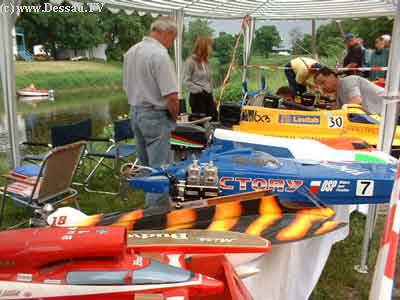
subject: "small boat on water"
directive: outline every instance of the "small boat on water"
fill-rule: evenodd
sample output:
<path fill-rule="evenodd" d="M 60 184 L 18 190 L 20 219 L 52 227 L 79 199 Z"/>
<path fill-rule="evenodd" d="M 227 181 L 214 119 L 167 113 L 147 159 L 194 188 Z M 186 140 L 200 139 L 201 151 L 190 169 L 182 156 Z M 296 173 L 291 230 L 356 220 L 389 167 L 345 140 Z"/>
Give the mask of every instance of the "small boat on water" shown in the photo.
<path fill-rule="evenodd" d="M 50 97 L 50 98 L 54 97 L 54 90 L 48 89 L 50 90 L 42 89 L 38 89 L 32 84 L 28 87 L 17 90 L 17 95 L 23 97 Z"/>

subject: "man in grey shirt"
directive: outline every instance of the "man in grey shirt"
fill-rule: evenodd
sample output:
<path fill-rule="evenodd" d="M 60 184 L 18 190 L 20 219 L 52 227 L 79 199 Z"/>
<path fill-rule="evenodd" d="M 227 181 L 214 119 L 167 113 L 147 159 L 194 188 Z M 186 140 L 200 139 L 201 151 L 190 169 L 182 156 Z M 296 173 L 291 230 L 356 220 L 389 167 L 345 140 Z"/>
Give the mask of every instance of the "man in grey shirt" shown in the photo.
<path fill-rule="evenodd" d="M 348 104 L 357 104 L 362 106 L 365 111 L 380 115 L 382 110 L 383 102 L 384 89 L 376 85 L 364 78 L 354 75 L 342 78 L 338 78 L 336 73 L 332 70 L 326 67 L 323 67 L 315 73 L 314 79 L 315 83 L 321 88 L 324 93 L 329 94 L 336 93 L 336 98 L 339 105 Z"/>
<path fill-rule="evenodd" d="M 161 17 L 152 23 L 150 36 L 144 37 L 142 41 L 130 48 L 124 56 L 123 75 L 123 87 L 128 97 L 128 101 L 131 106 L 132 114 L 132 128 L 135 134 L 138 155 L 141 164 L 155 168 L 168 164 L 170 156 L 170 133 L 174 128 L 179 109 L 177 80 L 174 65 L 166 49 L 171 48 L 177 33 L 175 20 L 170 17 Z M 153 206 L 155 197 L 146 197 L 147 205 Z"/>

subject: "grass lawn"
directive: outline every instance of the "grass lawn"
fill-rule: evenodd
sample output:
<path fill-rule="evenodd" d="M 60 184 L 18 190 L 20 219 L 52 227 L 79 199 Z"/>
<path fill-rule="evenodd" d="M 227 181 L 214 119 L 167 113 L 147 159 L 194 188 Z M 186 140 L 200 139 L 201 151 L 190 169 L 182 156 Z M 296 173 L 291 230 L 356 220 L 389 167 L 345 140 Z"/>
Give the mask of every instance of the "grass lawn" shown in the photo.
<path fill-rule="evenodd" d="M 89 61 L 80 61 L 76 62 L 68 61 L 49 61 L 27 62 L 22 62 L 18 61 L 16 64 L 16 84 L 17 88 L 27 87 L 33 82 L 38 89 L 53 89 L 58 93 L 62 90 L 67 90 L 76 89 L 84 87 L 109 86 L 121 86 L 122 82 L 122 68 L 121 64 L 115 63 L 108 63 Z"/>
<path fill-rule="evenodd" d="M 78 72 L 114 72 L 121 69 L 121 65 L 116 63 L 114 64 L 100 62 L 94 61 L 37 61 L 31 62 L 17 61 L 16 66 L 16 72 L 18 76 L 24 76 L 32 74 L 43 73 L 55 73 Z"/>

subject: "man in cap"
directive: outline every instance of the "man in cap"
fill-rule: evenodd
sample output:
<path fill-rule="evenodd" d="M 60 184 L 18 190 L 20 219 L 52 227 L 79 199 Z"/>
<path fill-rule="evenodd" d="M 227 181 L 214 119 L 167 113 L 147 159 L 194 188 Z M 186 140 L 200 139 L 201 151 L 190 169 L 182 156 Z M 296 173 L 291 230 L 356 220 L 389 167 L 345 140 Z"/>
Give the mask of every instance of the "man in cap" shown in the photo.
<path fill-rule="evenodd" d="M 344 36 L 344 43 L 346 44 L 347 48 L 347 53 L 343 61 L 343 67 L 348 68 L 353 68 L 360 67 L 363 65 L 364 57 L 364 53 L 362 45 L 360 43 L 360 39 L 355 36 L 351 33 L 349 33 Z M 354 72 L 350 72 L 353 73 L 354 75 Z"/>

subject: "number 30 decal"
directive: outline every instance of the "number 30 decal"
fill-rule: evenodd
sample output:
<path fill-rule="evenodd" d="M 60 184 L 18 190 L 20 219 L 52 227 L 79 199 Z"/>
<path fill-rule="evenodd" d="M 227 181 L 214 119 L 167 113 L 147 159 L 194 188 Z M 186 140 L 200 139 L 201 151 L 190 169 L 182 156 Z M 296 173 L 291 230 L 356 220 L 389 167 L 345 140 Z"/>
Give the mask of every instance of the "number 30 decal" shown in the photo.
<path fill-rule="evenodd" d="M 357 180 L 356 195 L 357 196 L 373 196 L 374 194 L 374 181 L 372 180 Z"/>
<path fill-rule="evenodd" d="M 343 128 L 343 117 L 341 116 L 328 116 L 328 128 Z"/>

